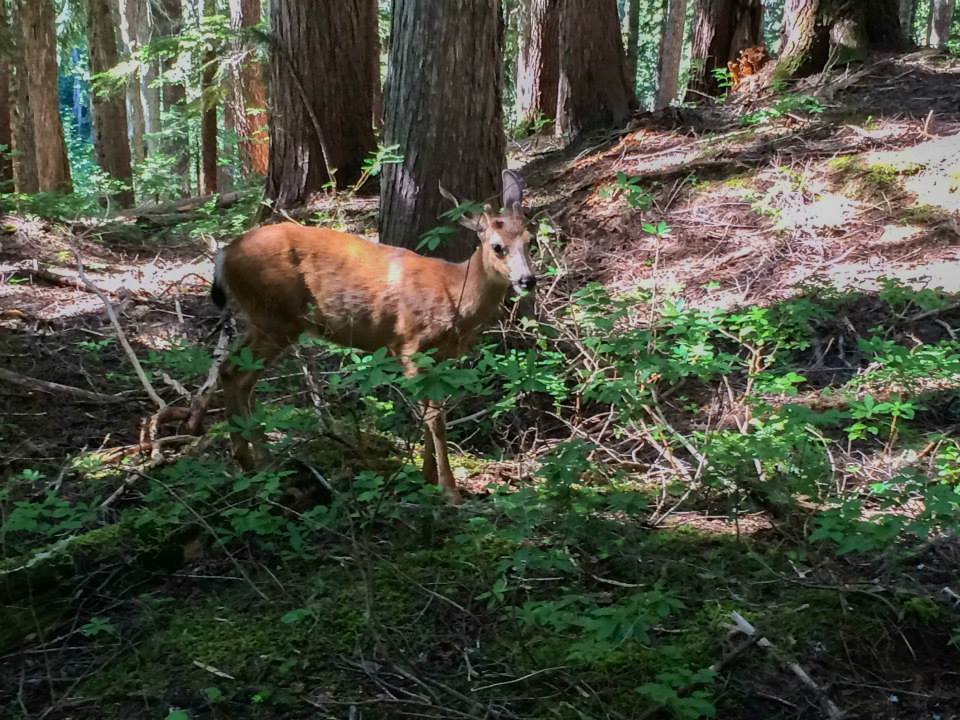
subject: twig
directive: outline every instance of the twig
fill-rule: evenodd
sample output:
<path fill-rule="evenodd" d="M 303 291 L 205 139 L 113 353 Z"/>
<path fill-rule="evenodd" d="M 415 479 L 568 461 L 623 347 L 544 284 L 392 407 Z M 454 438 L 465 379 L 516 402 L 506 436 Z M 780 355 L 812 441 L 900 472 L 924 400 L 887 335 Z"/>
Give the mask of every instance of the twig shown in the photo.
<path fill-rule="evenodd" d="M 838 708 L 827 695 L 825 690 L 816 683 L 799 664 L 788 658 L 774 645 L 765 637 L 758 633 L 757 629 L 736 611 L 732 611 L 730 615 L 735 625 L 736 630 L 751 638 L 756 638 L 756 645 L 767 649 L 778 661 L 782 663 L 807 687 L 817 696 L 829 720 L 842 720 L 846 714 Z"/>
<path fill-rule="evenodd" d="M 521 682 L 544 673 L 567 669 L 570 666 L 555 666 L 536 670 L 520 677 L 505 681 L 471 688 L 471 692 L 478 692 Z"/>
<path fill-rule="evenodd" d="M 108 316 L 115 330 L 118 339 L 132 365 L 144 389 L 150 398 L 161 411 L 167 404 L 156 392 L 146 375 L 121 326 L 111 303 L 102 290 L 95 285 L 87 278 L 79 251 L 75 244 L 71 244 L 72 250 L 77 264 L 78 274 L 85 287 L 98 296 L 105 307 Z"/>
<path fill-rule="evenodd" d="M 187 431 L 192 434 L 198 434 L 204 417 L 207 412 L 209 403 L 218 381 L 222 365 L 227 357 L 226 351 L 229 340 L 229 331 L 228 324 L 225 320 L 220 327 L 220 332 L 216 346 L 213 353 L 213 360 L 205 380 L 191 401 L 190 412 L 187 424 Z"/>

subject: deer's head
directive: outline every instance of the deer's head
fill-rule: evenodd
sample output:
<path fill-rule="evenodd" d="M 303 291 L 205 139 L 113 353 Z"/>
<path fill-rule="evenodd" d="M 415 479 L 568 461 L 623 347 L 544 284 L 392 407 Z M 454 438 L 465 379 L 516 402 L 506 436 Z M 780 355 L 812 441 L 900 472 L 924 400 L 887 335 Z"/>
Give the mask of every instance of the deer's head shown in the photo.
<path fill-rule="evenodd" d="M 522 209 L 523 191 L 523 181 L 518 174 L 510 170 L 504 170 L 502 174 L 502 210 L 497 212 L 488 204 L 484 206 L 482 213 L 475 215 L 463 215 L 459 220 L 460 224 L 475 231 L 479 237 L 484 267 L 487 271 L 513 286 L 517 293 L 534 290 L 537 281 L 529 255 L 530 234 L 526 227 L 526 220 Z M 457 199 L 441 187 L 440 192 L 447 198 L 457 204 Z"/>

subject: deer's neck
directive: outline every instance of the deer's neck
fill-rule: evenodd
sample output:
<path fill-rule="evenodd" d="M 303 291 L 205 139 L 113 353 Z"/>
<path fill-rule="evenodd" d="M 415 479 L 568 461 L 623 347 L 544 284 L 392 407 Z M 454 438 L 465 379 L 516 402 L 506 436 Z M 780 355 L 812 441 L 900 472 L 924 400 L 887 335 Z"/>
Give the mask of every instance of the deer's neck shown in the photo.
<path fill-rule="evenodd" d="M 484 265 L 483 248 L 479 246 L 472 256 L 461 264 L 463 271 L 462 279 L 453 290 L 453 297 L 458 306 L 458 322 L 466 332 L 476 329 L 492 320 L 497 313 L 509 287 L 509 282 L 498 274 L 490 272 Z"/>

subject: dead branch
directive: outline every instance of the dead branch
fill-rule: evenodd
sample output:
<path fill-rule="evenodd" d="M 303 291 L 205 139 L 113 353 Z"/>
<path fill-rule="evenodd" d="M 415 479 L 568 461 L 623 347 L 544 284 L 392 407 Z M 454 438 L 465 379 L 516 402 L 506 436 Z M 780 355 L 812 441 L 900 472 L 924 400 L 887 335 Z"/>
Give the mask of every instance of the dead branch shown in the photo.
<path fill-rule="evenodd" d="M 812 691 L 820 703 L 825 713 L 830 720 L 842 720 L 846 715 L 830 700 L 825 690 L 818 685 L 800 665 L 786 656 L 741 615 L 734 610 L 730 615 L 735 625 L 735 629 L 749 638 L 756 638 L 756 646 L 766 648 L 776 660 L 788 668 L 801 682 L 805 686 Z"/>
<path fill-rule="evenodd" d="M 161 411 L 167 404 L 156 392 L 146 375 L 122 328 L 112 305 L 105 293 L 88 279 L 85 273 L 83 263 L 78 249 L 74 243 L 72 248 L 77 265 L 78 274 L 81 281 L 88 290 L 96 294 L 104 305 L 108 316 L 115 330 L 118 340 L 123 348 L 148 396 Z"/>
<path fill-rule="evenodd" d="M 71 395 L 77 398 L 97 403 L 123 403 L 130 402 L 127 398 L 99 393 L 75 387 L 30 377 L 0 368 L 0 380 L 29 389 L 46 393 Z"/>
<path fill-rule="evenodd" d="M 187 423 L 187 432 L 194 435 L 199 434 L 201 424 L 207 412 L 211 398 L 216 387 L 222 365 L 227 356 L 227 350 L 230 334 L 228 322 L 222 322 L 217 344 L 213 353 L 213 360 L 206 379 L 203 384 L 191 400 L 190 411 Z"/>
<path fill-rule="evenodd" d="M 61 275 L 50 270 L 34 266 L 33 261 L 9 268 L 10 274 L 28 277 L 32 280 L 70 289 L 90 292 L 90 290 L 81 284 L 79 278 L 65 275 Z"/>
<path fill-rule="evenodd" d="M 145 217 L 152 221 L 152 216 L 161 216 L 179 213 L 186 213 L 195 211 L 214 200 L 217 207 L 223 209 L 237 203 L 247 193 L 231 192 L 218 195 L 207 195 L 161 203 L 141 206 L 124 210 L 118 215 L 130 218 Z"/>

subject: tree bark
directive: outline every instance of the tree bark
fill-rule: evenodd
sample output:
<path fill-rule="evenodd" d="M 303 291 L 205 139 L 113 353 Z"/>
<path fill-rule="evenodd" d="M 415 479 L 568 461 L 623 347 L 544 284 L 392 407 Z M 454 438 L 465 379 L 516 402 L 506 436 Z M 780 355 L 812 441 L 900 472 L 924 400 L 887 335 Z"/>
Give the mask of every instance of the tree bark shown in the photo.
<path fill-rule="evenodd" d="M 667 0 L 668 4 L 663 21 L 658 64 L 658 83 L 654 101 L 654 110 L 669 106 L 677 97 L 678 91 L 680 66 L 683 47 L 686 12 L 686 0 Z"/>
<path fill-rule="evenodd" d="M 266 175 L 268 167 L 268 136 L 266 124 L 266 93 L 261 66 L 255 46 L 245 41 L 249 38 L 240 41 L 246 47 L 237 47 L 244 51 L 244 58 L 233 74 L 233 107 L 234 129 L 238 137 L 241 161 L 246 174 Z M 230 0 L 231 25 L 235 30 L 246 31 L 257 26 L 261 18 L 261 0 Z"/>
<path fill-rule="evenodd" d="M 146 156 L 146 112 L 141 79 L 144 69 L 140 66 L 136 75 L 128 78 L 126 84 L 126 104 L 128 124 L 128 136 L 133 162 L 142 163 Z M 123 52 L 133 58 L 137 56 L 140 47 L 139 36 L 139 29 L 144 22 L 141 17 L 147 10 L 144 0 L 117 0 L 117 9 Z"/>
<path fill-rule="evenodd" d="M 12 144 L 10 95 L 11 85 L 11 77 L 10 68 L 12 58 L 10 36 L 10 30 L 7 22 L 5 2 L 0 0 L 0 36 L 4 41 L 4 46 L 0 51 L 0 192 L 7 192 L 12 189 L 13 173 L 11 158 Z"/>
<path fill-rule="evenodd" d="M 899 0 L 899 17 L 901 29 L 908 42 L 912 45 L 913 35 L 913 23 L 916 4 L 916 0 Z"/>
<path fill-rule="evenodd" d="M 309 0 L 288 0 L 271 4 L 272 39 L 270 145 L 266 194 L 279 209 L 302 205 L 311 194 L 320 190 L 334 170 L 337 186 L 342 188 L 359 179 L 363 160 L 376 146 L 372 127 L 373 95 L 370 54 L 377 31 L 377 19 L 369 0 L 340 0 L 318 4 Z"/>
<path fill-rule="evenodd" d="M 176 58 L 171 55 L 161 60 L 161 69 L 164 79 L 161 95 L 163 110 L 166 115 L 165 122 L 178 121 L 177 115 L 183 116 L 186 111 L 186 93 L 184 85 L 180 82 L 172 82 L 169 76 L 174 70 Z M 190 196 L 192 191 L 189 167 L 190 162 L 189 139 L 185 136 L 179 136 L 173 132 L 170 127 L 164 127 L 163 141 L 161 151 L 175 158 L 174 173 L 182 179 L 181 191 L 184 196 Z M 182 13 L 181 0 L 160 0 L 155 4 L 156 19 L 156 37 L 176 37 L 182 30 Z"/>
<path fill-rule="evenodd" d="M 630 86 L 635 91 L 637 80 L 637 71 L 640 27 L 640 0 L 628 0 L 626 7 L 626 24 L 627 28 L 626 61 L 627 78 Z"/>
<path fill-rule="evenodd" d="M 54 9 L 52 0 L 18 0 L 24 35 L 24 59 L 27 71 L 26 76 L 36 144 L 36 160 L 39 191 L 44 192 L 72 192 L 72 186 L 63 128 L 59 112 L 57 52 L 57 41 L 54 20 Z"/>
<path fill-rule="evenodd" d="M 12 6 L 10 29 L 11 35 L 10 92 L 13 103 L 10 110 L 14 187 L 17 193 L 32 194 L 39 191 L 39 184 L 36 160 L 36 149 L 24 53 L 23 21 L 16 1 Z"/>
<path fill-rule="evenodd" d="M 381 54 L 382 50 L 379 31 L 379 0 L 368 0 L 371 6 L 367 12 L 371 13 L 374 19 L 374 35 L 369 56 L 371 65 L 369 69 L 373 84 L 372 111 L 374 127 L 378 130 L 382 130 L 383 118 L 383 91 L 381 73 Z"/>
<path fill-rule="evenodd" d="M 555 120 L 557 111 L 559 76 L 559 16 L 561 0 L 524 0 L 520 21 L 516 76 L 516 114 L 518 123 L 531 127 L 539 120 Z"/>
<path fill-rule="evenodd" d="M 713 70 L 727 68 L 727 62 L 735 60 L 741 50 L 763 44 L 763 5 L 761 0 L 698 0 L 694 22 L 691 70 L 689 88 L 695 99 L 703 95 L 718 95 L 721 89 Z"/>
<path fill-rule="evenodd" d="M 215 98 L 215 80 L 217 69 L 217 53 L 215 49 L 210 48 L 204 53 L 201 84 L 202 107 L 201 122 L 201 149 L 200 190 L 201 194 L 213 194 L 218 192 L 219 187 L 218 164 L 218 104 Z M 216 15 L 216 0 L 204 0 L 203 7 L 205 17 Z"/>
<path fill-rule="evenodd" d="M 955 8 L 955 0 L 931 0 L 930 15 L 928 29 L 928 45 L 933 48 L 938 49 L 944 48 L 950 36 L 951 24 Z"/>
<path fill-rule="evenodd" d="M 124 97 L 112 91 L 108 94 L 95 88 L 91 98 L 93 119 L 93 143 L 98 165 L 114 179 L 124 183 L 125 189 L 115 195 L 115 199 L 123 208 L 133 204 L 132 174 L 130 149 L 127 138 L 127 117 Z M 117 40 L 109 0 L 86 0 L 86 26 L 90 71 L 94 76 L 107 71 L 116 66 L 118 62 Z"/>
<path fill-rule="evenodd" d="M 616 4 L 616 0 L 564 0 L 560 14 L 560 72 L 556 131 L 558 135 L 578 136 L 585 132 L 602 127 L 620 126 L 626 122 L 636 105 L 634 93 L 627 80 L 625 59 Z"/>
<path fill-rule="evenodd" d="M 863 59 L 870 50 L 898 51 L 906 48 L 906 40 L 900 28 L 898 0 L 786 0 L 784 8 L 784 34 L 781 45 L 781 53 L 772 78 L 777 79 L 807 75 L 821 71 L 830 58 L 842 63 Z"/>
<path fill-rule="evenodd" d="M 458 197 L 482 201 L 499 193 L 500 173 L 505 165 L 505 151 L 501 99 L 501 45 L 499 0 L 394 0 L 389 67 L 385 95 L 385 145 L 399 144 L 404 162 L 385 167 L 381 187 L 380 240 L 384 243 L 416 249 L 423 233 L 437 226 L 439 213 L 448 208 L 438 192 L 438 182 Z M 471 254 L 476 239 L 465 231 L 446 240 L 433 254 L 450 260 L 461 261 Z"/>

